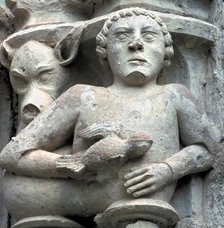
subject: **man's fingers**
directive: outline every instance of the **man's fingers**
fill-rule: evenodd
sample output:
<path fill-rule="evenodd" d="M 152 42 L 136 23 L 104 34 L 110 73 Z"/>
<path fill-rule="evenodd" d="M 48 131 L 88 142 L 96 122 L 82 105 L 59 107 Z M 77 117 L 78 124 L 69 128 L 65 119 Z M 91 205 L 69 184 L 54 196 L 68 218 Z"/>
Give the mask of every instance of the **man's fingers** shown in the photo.
<path fill-rule="evenodd" d="M 133 193 L 133 195 L 132 193 L 133 197 L 137 198 L 138 197 L 148 194 L 155 192 L 157 190 L 155 186 L 153 185 L 149 187 Z"/>
<path fill-rule="evenodd" d="M 139 183 L 140 184 L 137 184 L 127 189 L 127 193 L 131 194 L 132 193 L 142 189 L 148 187 L 154 183 L 154 181 L 151 177 L 150 179 L 144 181 Z"/>
<path fill-rule="evenodd" d="M 147 168 L 142 168 L 138 169 L 129 173 L 124 176 L 125 179 L 128 180 L 138 176 L 145 173 L 147 170 Z"/>
<path fill-rule="evenodd" d="M 65 163 L 67 161 L 65 159 L 61 158 L 60 158 L 56 160 L 56 163 Z"/>
<path fill-rule="evenodd" d="M 145 180 L 150 177 L 152 176 L 148 174 L 144 174 L 139 176 L 138 176 L 125 182 L 124 186 L 127 187 L 129 187 L 137 184 L 144 181 Z"/>

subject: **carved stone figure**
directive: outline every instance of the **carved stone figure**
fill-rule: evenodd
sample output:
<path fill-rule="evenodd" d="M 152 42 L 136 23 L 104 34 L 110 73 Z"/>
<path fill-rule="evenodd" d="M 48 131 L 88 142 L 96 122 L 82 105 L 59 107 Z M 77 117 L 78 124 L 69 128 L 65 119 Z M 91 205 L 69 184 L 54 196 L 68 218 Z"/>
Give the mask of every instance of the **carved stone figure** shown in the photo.
<path fill-rule="evenodd" d="M 26 42 L 20 47 L 12 53 L 8 54 L 12 56 L 10 56 L 8 61 L 10 66 L 10 80 L 14 91 L 18 94 L 19 100 L 19 125 L 17 132 L 24 128 L 28 124 L 65 90 L 75 84 L 76 75 L 71 75 L 71 71 L 68 67 L 64 67 L 72 62 L 76 55 L 78 48 L 83 26 L 81 26 L 72 30 L 74 40 L 71 48 L 73 52 L 71 56 L 67 52 L 67 58 L 63 59 L 60 52 L 63 47 L 66 37 L 57 43 L 56 47 L 52 48 L 45 44 L 35 40 L 31 40 Z M 5 43 L 3 43 L 2 48 L 7 48 Z"/>
<path fill-rule="evenodd" d="M 20 111 L 21 109 L 20 118 L 20 126 L 18 131 L 29 123 L 41 112 L 67 88 L 70 81 L 70 76 L 64 67 L 60 66 L 57 61 L 54 55 L 53 49 L 44 44 L 37 41 L 28 41 L 16 52 L 12 61 L 10 72 L 10 80 L 12 84 L 14 91 L 19 95 L 20 103 Z"/>
<path fill-rule="evenodd" d="M 217 129 L 199 109 L 192 95 L 185 87 L 175 84 L 160 86 L 156 84 L 156 80 L 163 67 L 169 65 L 173 53 L 172 40 L 164 23 L 150 11 L 138 8 L 131 8 L 118 11 L 107 21 L 97 38 L 97 51 L 102 62 L 107 62 L 113 74 L 114 82 L 109 88 L 85 85 L 76 85 L 69 89 L 55 101 L 14 138 L 3 150 L 0 155 L 0 165 L 9 171 L 5 179 L 6 206 L 18 222 L 14 227 L 20 227 L 24 224 L 34 224 L 37 220 L 43 222 L 45 227 L 50 227 L 49 218 L 62 224 L 62 216 L 71 218 L 66 220 L 73 227 L 80 227 L 70 219 L 74 216 L 88 217 L 94 215 L 98 227 L 168 227 L 174 225 L 178 220 L 177 212 L 169 203 L 174 191 L 176 180 L 185 175 L 206 170 L 211 167 L 212 155 L 220 150 L 219 144 L 220 135 Z M 105 151 L 105 145 L 100 145 L 101 140 L 106 140 L 106 137 L 97 142 L 89 138 L 82 137 L 82 132 L 99 122 L 103 123 L 108 121 L 119 122 L 127 132 L 144 132 L 152 138 L 153 144 L 140 156 L 129 159 L 116 171 L 109 165 L 100 171 L 81 182 L 72 168 L 78 152 L 86 152 L 97 145 Z M 73 150 L 68 154 L 62 155 L 60 149 L 71 137 L 73 142 Z M 114 138 L 107 149 L 112 152 Z M 58 163 L 63 163 L 63 170 L 61 167 Z M 17 173 L 15 177 L 10 172 Z M 129 139 L 128 134 L 123 138 Z"/>
<path fill-rule="evenodd" d="M 19 18 L 19 20 L 15 20 L 15 26 L 17 30 L 25 27 L 29 27 L 43 24 L 73 22 L 81 20 L 84 20 L 88 18 L 85 13 L 83 4 L 81 0 L 74 0 L 68 1 L 60 0 L 52 0 L 46 1 L 38 0 L 34 1 L 24 0 L 6 0 L 7 5 L 13 13 L 15 17 L 15 19 Z"/>
<path fill-rule="evenodd" d="M 56 168 L 63 168 L 73 170 L 73 176 L 82 174 L 81 178 L 86 178 L 83 172 L 85 171 L 89 171 L 95 174 L 98 172 L 105 172 L 105 166 L 107 169 L 108 165 L 111 168 L 118 169 L 122 165 L 129 159 L 137 158 L 144 155 L 150 148 L 152 144 L 152 141 L 149 135 L 148 135 L 143 132 L 126 132 L 122 129 L 122 125 L 116 122 L 106 121 L 96 123 L 78 132 L 79 137 L 88 140 L 94 140 L 98 141 L 85 151 L 76 152 L 74 155 L 68 156 L 66 158 L 58 159 L 56 163 Z M 90 179 L 88 175 L 86 179 Z M 67 163 L 71 166 L 69 168 Z M 127 140 L 127 134 L 129 138 Z"/>

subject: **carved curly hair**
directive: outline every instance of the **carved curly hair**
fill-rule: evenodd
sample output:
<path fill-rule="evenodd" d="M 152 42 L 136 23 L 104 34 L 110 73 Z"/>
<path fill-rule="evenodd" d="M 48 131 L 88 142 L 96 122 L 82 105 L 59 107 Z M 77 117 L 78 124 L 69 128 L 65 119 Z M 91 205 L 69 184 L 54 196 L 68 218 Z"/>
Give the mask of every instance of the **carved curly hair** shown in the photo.
<path fill-rule="evenodd" d="M 165 49 L 165 53 L 163 67 L 169 66 L 171 62 L 171 58 L 174 54 L 173 45 L 172 47 L 173 42 L 170 34 L 165 24 L 158 16 L 154 15 L 151 11 L 141 8 L 133 7 L 134 8 L 129 8 L 120 10 L 115 12 L 112 16 L 112 17 L 107 20 L 99 33 L 96 38 L 96 45 L 97 43 L 96 51 L 99 56 L 101 63 L 107 63 L 107 49 L 106 51 L 107 45 L 107 38 L 109 30 L 113 23 L 117 21 L 121 18 L 130 17 L 134 15 L 138 16 L 141 15 L 152 18 L 154 20 L 155 20 L 160 27 L 164 37 Z"/>

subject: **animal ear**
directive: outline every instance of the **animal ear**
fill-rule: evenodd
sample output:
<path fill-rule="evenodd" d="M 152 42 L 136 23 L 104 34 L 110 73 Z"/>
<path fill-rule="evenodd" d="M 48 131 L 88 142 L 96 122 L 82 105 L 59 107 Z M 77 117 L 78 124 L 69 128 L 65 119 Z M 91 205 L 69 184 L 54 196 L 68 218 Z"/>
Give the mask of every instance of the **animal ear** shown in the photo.
<path fill-rule="evenodd" d="M 16 3 L 17 5 L 17 0 L 5 0 L 6 4 L 9 8 L 11 11 L 14 7 L 15 9 Z"/>
<path fill-rule="evenodd" d="M 70 64 L 75 58 L 77 54 L 79 48 L 80 42 L 85 26 L 85 24 L 82 24 L 77 27 L 72 29 L 63 39 L 59 41 L 54 49 L 54 53 L 59 62 L 60 65 L 65 66 Z"/>
<path fill-rule="evenodd" d="M 12 61 L 13 55 L 13 49 L 4 41 L 3 41 L 0 46 L 0 61 L 2 65 L 8 69 L 9 69 Z"/>

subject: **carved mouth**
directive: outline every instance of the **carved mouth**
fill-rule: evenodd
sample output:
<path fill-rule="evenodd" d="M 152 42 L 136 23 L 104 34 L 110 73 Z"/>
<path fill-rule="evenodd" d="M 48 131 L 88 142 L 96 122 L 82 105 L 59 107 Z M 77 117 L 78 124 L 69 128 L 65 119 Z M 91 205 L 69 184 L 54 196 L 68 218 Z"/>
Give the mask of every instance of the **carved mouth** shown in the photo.
<path fill-rule="evenodd" d="M 142 58 L 134 58 L 132 60 L 131 58 L 128 62 L 130 63 L 137 64 L 144 64 L 148 62 L 144 59 Z"/>

